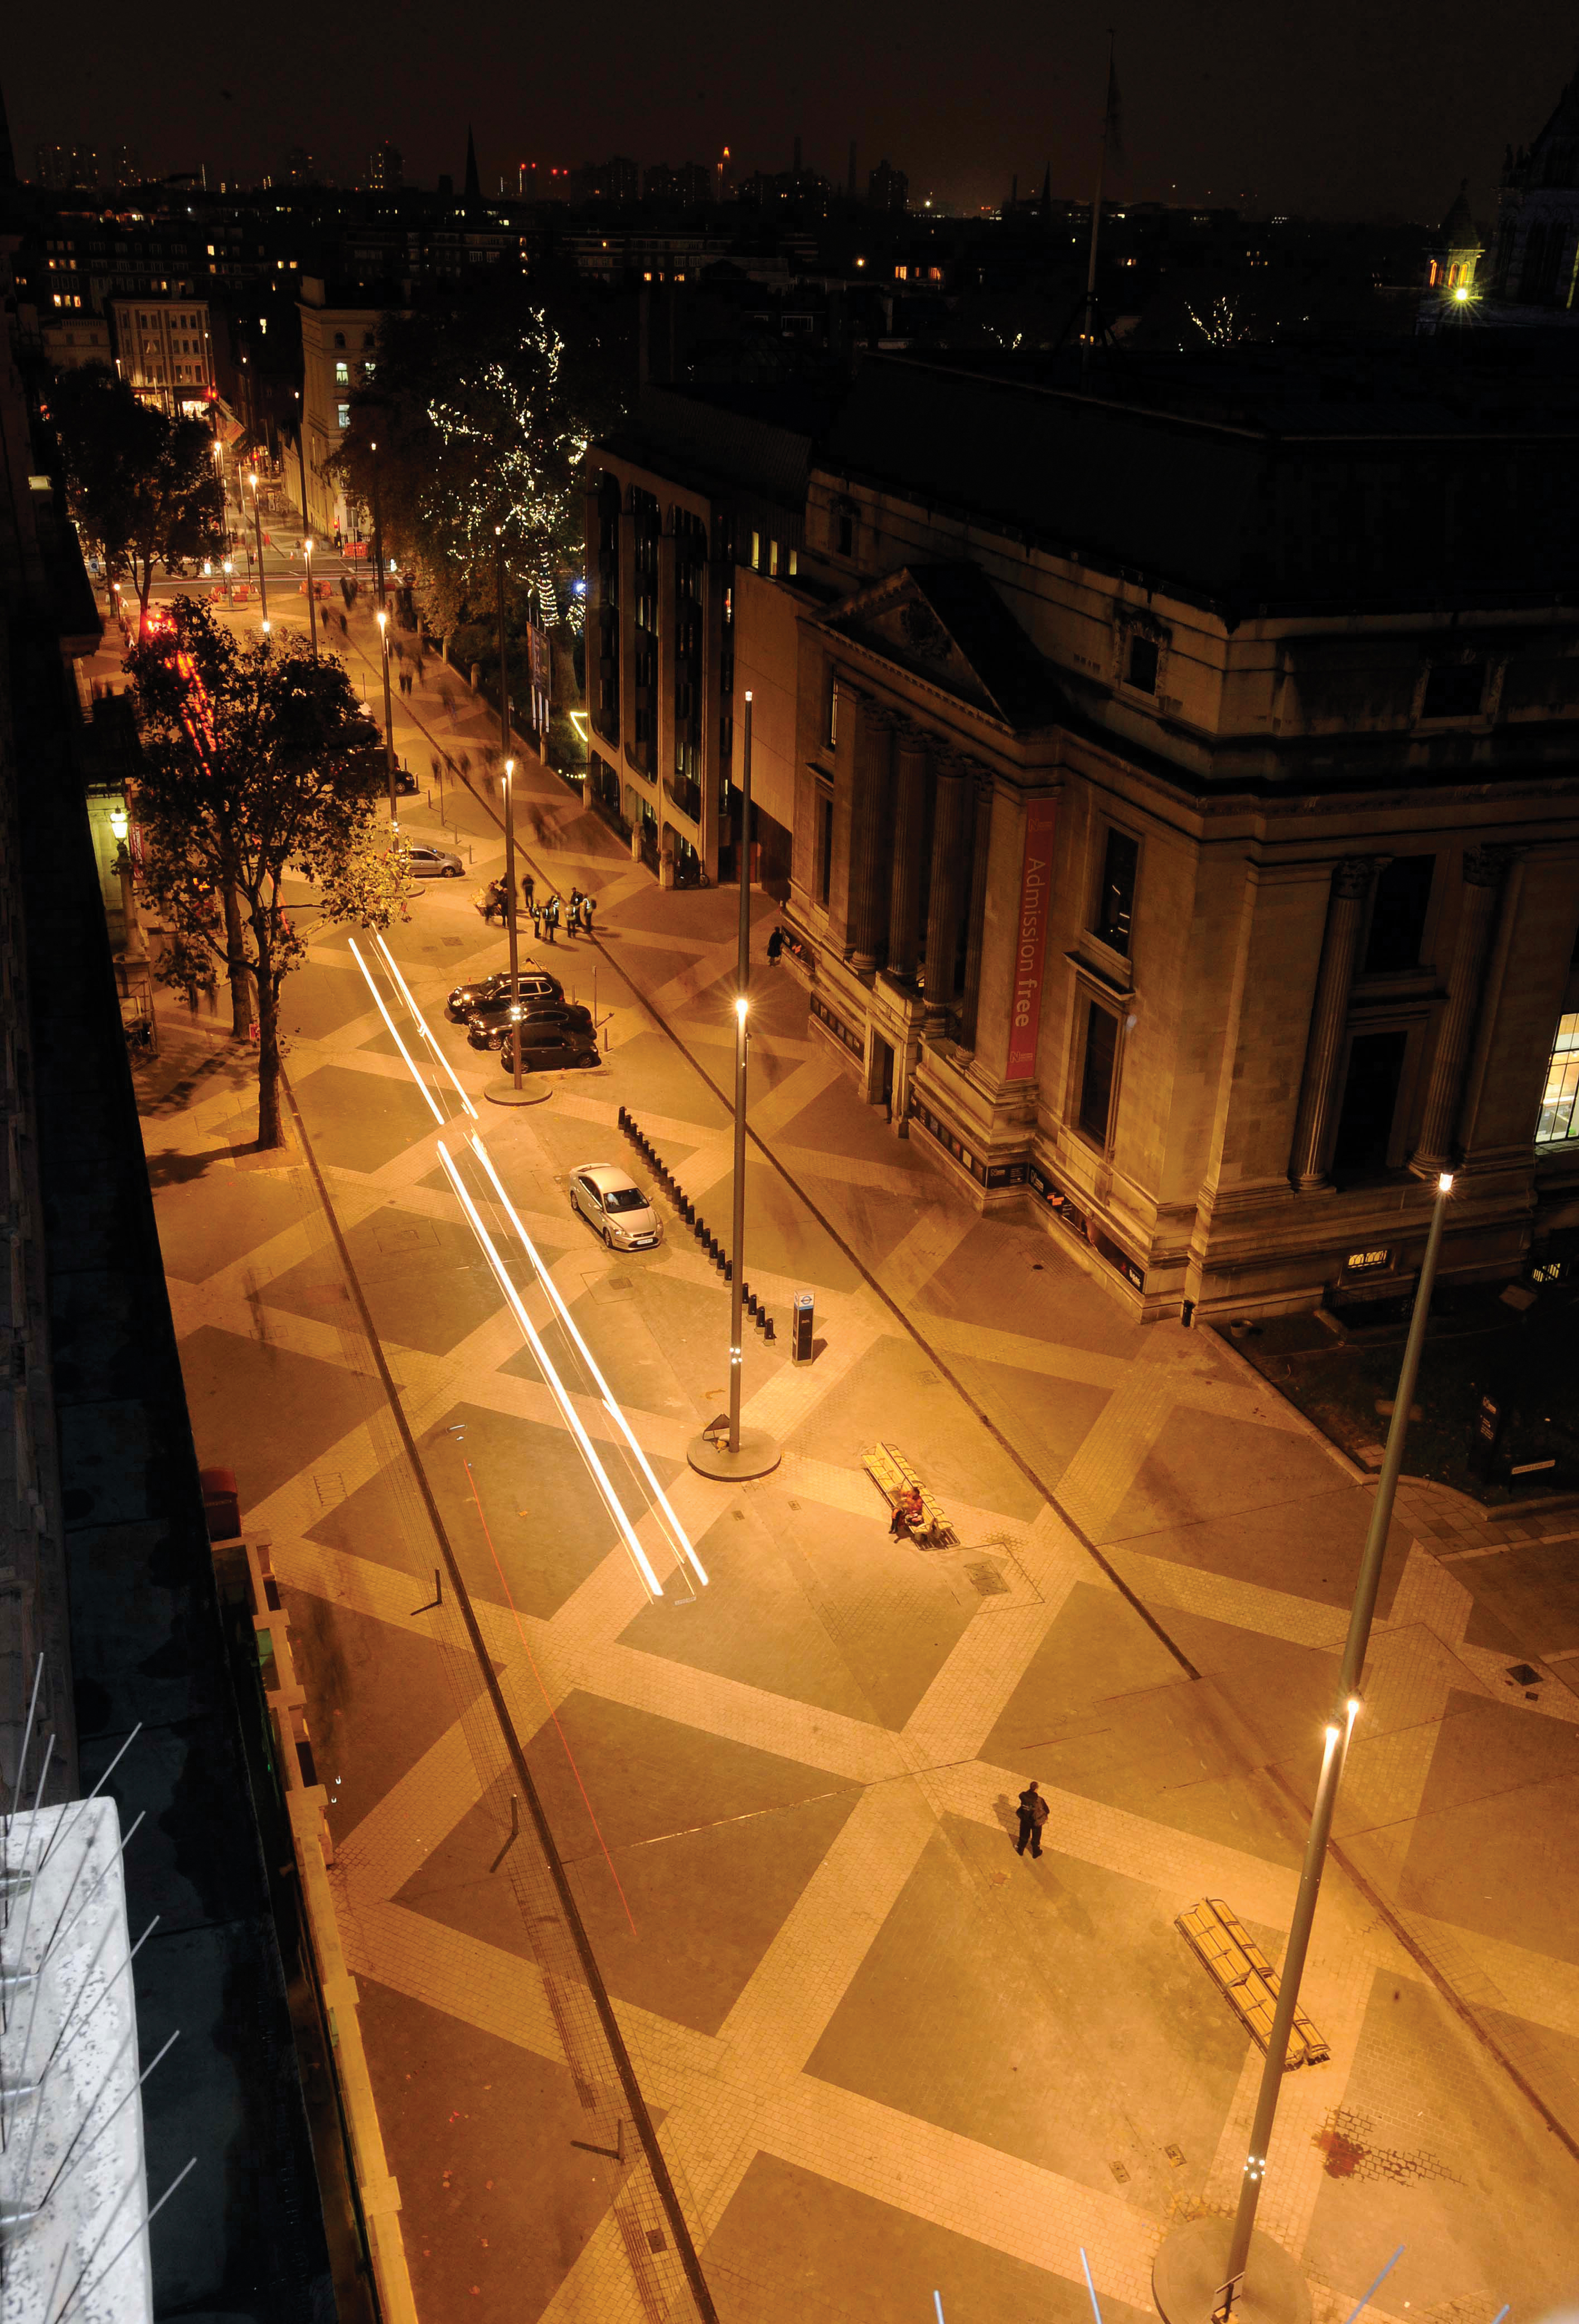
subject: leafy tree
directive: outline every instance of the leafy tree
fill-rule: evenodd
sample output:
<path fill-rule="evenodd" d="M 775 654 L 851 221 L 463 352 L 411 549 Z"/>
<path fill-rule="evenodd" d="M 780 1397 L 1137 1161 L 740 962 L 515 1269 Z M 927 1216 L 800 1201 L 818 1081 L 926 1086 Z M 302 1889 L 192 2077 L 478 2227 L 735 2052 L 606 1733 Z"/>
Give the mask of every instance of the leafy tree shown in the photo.
<path fill-rule="evenodd" d="M 282 890 L 288 868 L 319 889 L 316 918 L 383 928 L 407 912 L 405 851 L 378 852 L 372 844 L 376 806 L 384 787 L 384 751 L 338 659 L 315 659 L 300 641 L 245 645 L 204 605 L 183 596 L 174 601 L 174 633 L 135 647 L 125 664 L 135 682 L 143 747 L 135 807 L 145 842 L 145 889 L 173 932 L 167 980 L 189 987 L 210 981 L 216 967 L 254 983 L 259 1034 L 259 1148 L 282 1145 L 280 989 L 307 952 L 300 906 L 287 906 Z"/>
<path fill-rule="evenodd" d="M 224 552 L 223 495 L 212 458 L 213 436 L 200 420 L 171 416 L 137 398 L 129 385 L 101 365 L 61 374 L 50 392 L 49 411 L 61 452 L 69 504 L 79 530 L 102 554 L 108 579 L 128 574 L 144 615 L 156 567 L 182 575 L 205 558 Z"/>
<path fill-rule="evenodd" d="M 590 440 L 618 415 L 612 355 L 584 308 L 564 295 L 545 296 L 524 281 L 442 292 L 410 314 L 385 318 L 374 374 L 353 400 L 351 429 L 333 465 L 351 494 L 378 516 L 386 552 L 417 571 L 423 614 L 444 637 L 470 617 L 493 621 L 498 543 L 505 544 L 508 588 L 517 616 L 529 592 L 537 594 L 550 623 L 561 618 L 567 577 L 582 563 L 580 466 Z"/>

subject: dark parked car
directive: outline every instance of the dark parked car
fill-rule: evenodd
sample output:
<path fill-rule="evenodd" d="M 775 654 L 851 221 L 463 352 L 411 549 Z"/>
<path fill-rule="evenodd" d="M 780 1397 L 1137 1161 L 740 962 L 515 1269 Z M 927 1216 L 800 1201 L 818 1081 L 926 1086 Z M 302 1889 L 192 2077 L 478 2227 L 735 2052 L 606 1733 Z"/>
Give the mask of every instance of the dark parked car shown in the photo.
<path fill-rule="evenodd" d="M 522 1065 L 524 1071 L 544 1072 L 569 1067 L 590 1068 L 601 1065 L 603 1059 L 592 1030 L 573 1024 L 564 1026 L 527 1018 L 522 1021 Z M 502 1061 L 508 1070 L 512 1062 L 508 1047 L 502 1052 Z"/>
<path fill-rule="evenodd" d="M 420 788 L 417 778 L 402 766 L 394 770 L 393 787 L 396 794 L 408 796 L 417 794 Z"/>
<path fill-rule="evenodd" d="M 503 995 L 495 1007 L 476 1011 L 468 1022 L 467 1036 L 471 1047 L 485 1049 L 503 1047 L 512 1020 L 517 1018 L 528 1028 L 529 1038 L 537 1029 L 568 1031 L 596 1043 L 592 1017 L 586 1008 L 569 1002 L 525 1001 L 513 1010 Z"/>
<path fill-rule="evenodd" d="M 507 1002 L 511 982 L 507 970 L 481 980 L 455 988 L 448 997 L 446 1012 L 451 1023 L 466 1023 L 474 1014 Z M 518 975 L 518 995 L 523 1002 L 540 1001 L 556 1002 L 563 1000 L 563 988 L 558 979 L 535 966 L 522 969 Z"/>

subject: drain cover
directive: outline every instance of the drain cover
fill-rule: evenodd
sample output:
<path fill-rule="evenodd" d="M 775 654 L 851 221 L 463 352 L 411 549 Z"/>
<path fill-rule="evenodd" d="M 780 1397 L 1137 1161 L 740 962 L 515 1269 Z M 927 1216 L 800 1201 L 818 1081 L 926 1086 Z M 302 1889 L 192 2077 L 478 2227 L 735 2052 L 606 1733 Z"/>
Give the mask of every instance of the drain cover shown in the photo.
<path fill-rule="evenodd" d="M 984 1597 L 1000 1594 L 1009 1594 L 1010 1586 L 997 1567 L 985 1562 L 967 1565 L 965 1570 L 977 1593 Z"/>

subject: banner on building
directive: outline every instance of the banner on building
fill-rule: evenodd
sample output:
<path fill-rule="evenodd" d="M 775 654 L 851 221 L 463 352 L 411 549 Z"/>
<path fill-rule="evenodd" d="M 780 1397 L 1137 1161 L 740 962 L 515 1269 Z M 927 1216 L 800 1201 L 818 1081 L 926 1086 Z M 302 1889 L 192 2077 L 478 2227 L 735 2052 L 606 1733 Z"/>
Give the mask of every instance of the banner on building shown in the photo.
<path fill-rule="evenodd" d="M 1057 802 L 1052 799 L 1033 799 L 1027 806 L 1019 916 L 1017 923 L 1006 1079 L 1029 1080 L 1035 1077 L 1042 986 L 1052 891 L 1052 853 Z"/>

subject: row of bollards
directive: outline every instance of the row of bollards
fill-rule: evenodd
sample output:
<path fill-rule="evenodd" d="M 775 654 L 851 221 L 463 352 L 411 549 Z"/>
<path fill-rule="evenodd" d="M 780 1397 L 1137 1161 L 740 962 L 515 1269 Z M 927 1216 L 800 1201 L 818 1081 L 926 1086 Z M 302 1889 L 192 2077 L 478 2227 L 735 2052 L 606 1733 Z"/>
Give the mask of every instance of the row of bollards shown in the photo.
<path fill-rule="evenodd" d="M 618 1109 L 618 1124 L 648 1163 L 681 1219 L 690 1227 L 700 1246 L 719 1270 L 725 1284 L 733 1281 L 732 1261 L 717 1237 L 711 1231 L 626 1107 Z M 755 1293 L 747 1286 L 743 1287 L 743 1304 L 760 1329 L 767 1343 L 776 1341 L 775 1324 Z"/>

